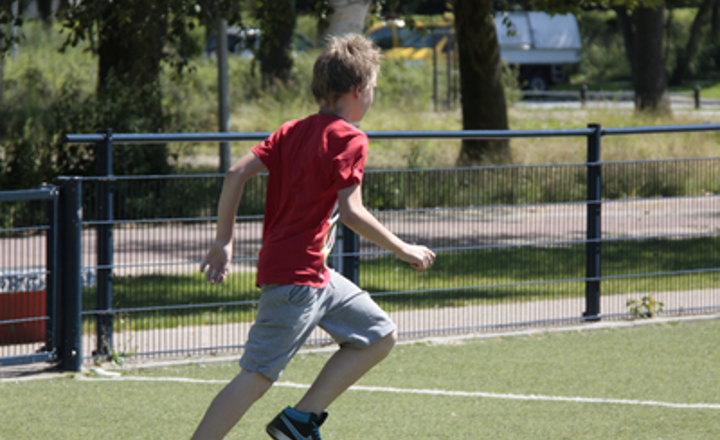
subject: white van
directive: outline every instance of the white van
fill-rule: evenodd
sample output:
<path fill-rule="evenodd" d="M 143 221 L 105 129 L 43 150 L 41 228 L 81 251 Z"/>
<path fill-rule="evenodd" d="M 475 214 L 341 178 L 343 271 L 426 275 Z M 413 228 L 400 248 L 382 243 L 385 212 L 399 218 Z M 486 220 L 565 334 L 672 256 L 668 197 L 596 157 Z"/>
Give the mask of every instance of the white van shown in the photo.
<path fill-rule="evenodd" d="M 541 12 L 511 12 L 496 15 L 495 20 L 502 60 L 513 66 L 519 66 L 521 85 L 532 90 L 546 90 L 549 85 L 568 81 L 566 66 L 580 63 L 582 45 L 578 24 L 574 14 L 552 15 Z"/>

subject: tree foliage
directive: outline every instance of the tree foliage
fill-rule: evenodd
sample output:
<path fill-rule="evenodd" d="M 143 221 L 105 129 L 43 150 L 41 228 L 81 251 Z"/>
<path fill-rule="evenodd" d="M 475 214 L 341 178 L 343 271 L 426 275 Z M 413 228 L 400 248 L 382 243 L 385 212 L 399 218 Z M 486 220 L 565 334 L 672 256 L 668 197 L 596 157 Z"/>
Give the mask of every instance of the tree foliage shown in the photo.
<path fill-rule="evenodd" d="M 19 41 L 18 35 L 13 32 L 13 28 L 22 26 L 23 21 L 21 15 L 16 13 L 16 7 L 12 1 L 4 1 L 0 3 L 0 56 L 4 56 L 9 51 L 13 44 Z"/>
<path fill-rule="evenodd" d="M 713 15 L 713 8 L 720 4 L 720 0 L 702 0 L 697 11 L 690 30 L 690 34 L 686 46 L 678 46 L 677 51 L 677 62 L 669 80 L 671 85 L 678 85 L 689 76 L 690 69 L 690 65 L 698 50 L 701 37 L 701 29 L 706 22 L 711 22 Z M 714 19 L 717 20 L 717 15 Z"/>
<path fill-rule="evenodd" d="M 188 59 L 193 56 L 190 32 L 198 26 L 214 27 L 216 17 L 224 17 L 230 25 L 242 23 L 240 2 L 229 0 L 125 0 L 121 2 L 106 0 L 86 0 L 75 3 L 60 12 L 60 18 L 68 34 L 64 47 L 85 44 L 88 50 L 98 53 L 105 36 L 102 31 L 112 22 L 117 23 L 118 31 L 123 33 L 128 45 L 137 37 L 152 38 L 151 30 L 161 27 L 164 31 L 155 38 L 161 38 L 164 43 L 161 55 L 161 61 L 171 66 L 179 73 L 188 65 Z"/>
<path fill-rule="evenodd" d="M 295 27 L 297 18 L 295 9 L 294 0 L 263 0 L 259 5 L 257 11 L 257 17 L 260 24 L 261 35 L 259 52 L 260 66 L 264 88 L 277 82 L 288 83 L 292 72 L 293 62 L 291 51 Z"/>
<path fill-rule="evenodd" d="M 171 117 L 163 106 L 160 76 L 166 67 L 179 76 L 188 68 L 190 59 L 200 51 L 191 34 L 199 26 L 212 27 L 219 16 L 234 24 L 240 22 L 240 3 L 232 0 L 125 0 L 121 2 L 109 0 L 86 0 L 71 3 L 57 13 L 66 36 L 61 51 L 71 47 L 79 47 L 96 55 L 98 60 L 98 77 L 95 97 L 80 97 L 77 92 L 60 94 L 52 97 L 52 102 L 43 107 L 49 115 L 43 122 L 31 117 L 24 125 L 9 124 L 4 139 L 6 184 L 10 185 L 27 174 L 24 170 L 29 169 L 24 158 L 31 157 L 40 180 L 52 175 L 47 164 L 54 163 L 55 171 L 85 174 L 93 169 L 94 151 L 75 152 L 84 159 L 77 163 L 62 161 L 70 147 L 62 146 L 62 134 L 69 132 L 91 132 L 101 128 L 110 128 L 117 132 L 163 132 Z M 114 174 L 158 174 L 170 172 L 169 151 L 166 145 L 156 146 L 115 146 Z M 2 3 L 0 19 L 18 25 L 22 24 L 18 12 Z M 82 115 L 77 118 L 64 118 L 57 108 L 63 108 L 71 114 Z M 1 34 L 4 51 L 12 34 Z M 45 139 L 43 152 L 37 139 Z M 23 156 L 22 151 L 32 152 L 30 156 Z"/>

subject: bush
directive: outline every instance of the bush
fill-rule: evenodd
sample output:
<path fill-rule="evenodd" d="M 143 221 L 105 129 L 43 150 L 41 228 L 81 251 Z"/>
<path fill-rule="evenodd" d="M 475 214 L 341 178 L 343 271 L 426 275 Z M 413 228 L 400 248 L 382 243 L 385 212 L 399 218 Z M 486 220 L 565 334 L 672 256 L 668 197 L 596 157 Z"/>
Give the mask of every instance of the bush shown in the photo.
<path fill-rule="evenodd" d="M 614 11 L 588 10 L 578 14 L 579 26 L 583 43 L 582 60 L 573 79 L 575 83 L 586 82 L 593 83 L 612 81 L 631 81 L 631 69 L 626 53 L 623 35 Z M 667 71 L 672 73 L 677 63 L 677 56 L 685 51 L 692 23 L 697 12 L 697 8 L 668 8 L 666 12 L 664 50 Z M 695 57 L 691 62 L 691 73 L 695 79 L 717 79 L 720 60 L 720 51 L 710 35 L 710 20 L 706 18 L 706 24 L 701 36 Z"/>
<path fill-rule="evenodd" d="M 197 131 L 212 131 L 217 127 L 214 112 L 210 112 L 207 96 L 209 89 L 196 70 L 181 78 L 164 74 L 159 83 L 135 90 L 121 87 L 119 81 L 108 78 L 106 99 L 98 99 L 94 93 L 97 68 L 97 59 L 87 53 L 72 49 L 63 54 L 58 54 L 59 38 L 45 31 L 40 25 L 29 23 L 23 28 L 26 38 L 21 44 L 18 58 L 5 63 L 5 95 L 0 114 L 0 190 L 38 187 L 42 182 L 52 183 L 58 175 L 96 175 L 95 153 L 93 145 L 69 145 L 62 142 L 63 135 L 69 133 L 93 133 L 99 128 L 110 128 L 117 132 L 152 132 L 161 127 L 170 132 Z M 116 145 L 113 159 L 114 174 L 167 174 L 176 169 L 177 159 L 190 146 L 172 147 L 165 145 Z M 139 110 L 141 104 L 155 98 L 162 100 L 164 113 L 154 118 Z"/>
<path fill-rule="evenodd" d="M 117 92 L 110 99 L 98 100 L 94 95 L 84 92 L 82 86 L 71 79 L 67 79 L 57 91 L 47 87 L 48 82 L 42 73 L 34 69 L 26 71 L 20 82 L 9 84 L 11 92 L 0 114 L 3 124 L 0 134 L 0 147 L 3 153 L 0 162 L 4 171 L 0 177 L 0 189 L 33 188 L 44 182 L 51 183 L 60 175 L 95 175 L 95 153 L 93 145 L 72 145 L 64 143 L 62 138 L 65 133 L 93 133 L 100 127 L 111 127 L 121 132 L 145 132 L 157 123 L 136 110 L 136 104 L 153 91 L 147 90 L 131 90 L 116 88 Z M 147 149 L 140 146 L 116 146 L 114 157 L 114 174 L 164 174 L 170 172 L 167 146 L 153 146 Z"/>
<path fill-rule="evenodd" d="M 0 166 L 4 171 L 0 176 L 0 187 L 4 190 L 37 187 L 43 183 L 51 183 L 57 175 L 66 174 L 87 175 L 90 171 L 93 154 L 89 146 L 79 146 L 67 145 L 62 142 L 62 133 L 84 125 L 83 121 L 90 116 L 87 111 L 86 99 L 74 83 L 66 83 L 59 92 L 49 88 L 42 73 L 36 70 L 28 70 L 17 83 L 8 83 L 10 92 L 5 105 L 0 111 L 1 128 L 0 149 L 3 153 L 0 157 Z"/>

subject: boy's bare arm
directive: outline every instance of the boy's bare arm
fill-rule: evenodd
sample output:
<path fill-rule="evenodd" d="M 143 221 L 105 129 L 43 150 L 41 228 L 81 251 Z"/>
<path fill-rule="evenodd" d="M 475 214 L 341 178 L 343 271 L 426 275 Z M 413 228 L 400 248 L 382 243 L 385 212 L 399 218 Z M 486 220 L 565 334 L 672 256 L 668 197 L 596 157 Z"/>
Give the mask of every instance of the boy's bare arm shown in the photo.
<path fill-rule="evenodd" d="M 357 233 L 372 242 L 392 252 L 402 260 L 409 263 L 421 272 L 431 267 L 436 256 L 428 247 L 406 243 L 382 225 L 364 206 L 362 200 L 362 192 L 360 184 L 338 191 L 340 220 Z"/>
<path fill-rule="evenodd" d="M 248 153 L 237 161 L 227 172 L 224 181 L 218 206 L 218 220 L 216 230 L 216 237 L 201 265 L 200 272 L 206 272 L 206 280 L 213 283 L 218 283 L 223 281 L 227 275 L 230 261 L 232 257 L 233 233 L 236 215 L 242 196 L 245 183 L 252 177 L 266 169 L 261 160 L 252 153 Z"/>

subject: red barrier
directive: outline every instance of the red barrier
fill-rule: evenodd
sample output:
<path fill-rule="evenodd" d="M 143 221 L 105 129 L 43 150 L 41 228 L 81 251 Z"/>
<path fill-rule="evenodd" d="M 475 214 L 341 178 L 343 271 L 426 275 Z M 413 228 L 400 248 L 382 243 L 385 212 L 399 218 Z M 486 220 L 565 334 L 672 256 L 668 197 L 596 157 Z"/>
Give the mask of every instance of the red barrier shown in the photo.
<path fill-rule="evenodd" d="M 46 291 L 33 291 L 31 292 L 22 292 L 0 293 L 0 321 L 34 318 L 42 318 L 46 316 Z M 0 345 L 8 345 L 40 342 L 45 340 L 46 322 L 45 320 L 32 321 L 6 324 L 0 324 Z"/>

